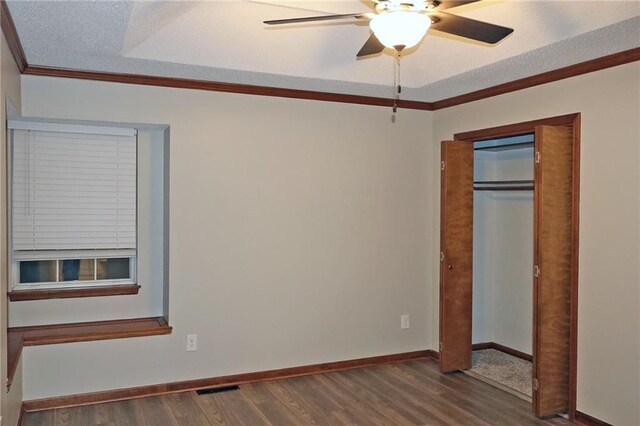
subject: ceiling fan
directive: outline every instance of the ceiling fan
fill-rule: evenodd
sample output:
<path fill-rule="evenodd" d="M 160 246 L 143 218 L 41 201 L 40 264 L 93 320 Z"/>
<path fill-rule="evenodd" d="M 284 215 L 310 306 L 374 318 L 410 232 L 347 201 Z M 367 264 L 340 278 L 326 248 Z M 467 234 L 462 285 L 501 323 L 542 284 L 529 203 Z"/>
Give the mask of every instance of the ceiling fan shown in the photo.
<path fill-rule="evenodd" d="M 375 12 L 340 14 L 263 21 L 268 25 L 275 25 L 346 19 L 368 20 L 372 34 L 356 56 L 362 57 L 382 52 L 385 47 L 394 48 L 398 54 L 404 49 L 412 47 L 419 43 L 429 28 L 462 37 L 490 44 L 497 43 L 512 33 L 513 29 L 450 14 L 443 11 L 459 6 L 475 2 L 480 0 L 373 0 Z"/>

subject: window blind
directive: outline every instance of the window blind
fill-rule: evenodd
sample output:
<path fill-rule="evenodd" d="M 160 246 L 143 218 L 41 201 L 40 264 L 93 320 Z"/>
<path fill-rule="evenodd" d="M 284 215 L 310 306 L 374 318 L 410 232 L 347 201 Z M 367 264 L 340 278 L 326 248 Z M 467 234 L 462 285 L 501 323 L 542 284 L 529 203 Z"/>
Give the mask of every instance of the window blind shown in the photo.
<path fill-rule="evenodd" d="M 136 136 L 64 132 L 37 130 L 14 129 L 12 137 L 12 184 L 11 188 L 12 208 L 12 238 L 14 259 L 36 259 L 52 257 L 52 251 L 64 251 L 70 255 L 59 257 L 79 256 L 78 250 L 103 250 L 111 255 L 135 256 L 136 240 Z"/>

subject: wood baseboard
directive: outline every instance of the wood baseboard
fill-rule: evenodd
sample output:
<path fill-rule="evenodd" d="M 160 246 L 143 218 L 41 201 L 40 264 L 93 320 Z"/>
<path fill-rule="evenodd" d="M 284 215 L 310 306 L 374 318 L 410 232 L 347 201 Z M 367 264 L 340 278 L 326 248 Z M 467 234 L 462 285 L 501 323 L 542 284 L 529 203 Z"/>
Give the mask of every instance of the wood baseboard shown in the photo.
<path fill-rule="evenodd" d="M 576 411 L 575 416 L 575 424 L 583 426 L 612 426 L 611 424 L 601 420 L 579 411 Z"/>
<path fill-rule="evenodd" d="M 532 355 L 528 354 L 506 346 L 493 342 L 486 342 L 482 343 L 477 343 L 472 345 L 472 350 L 494 349 L 508 354 L 530 362 L 534 361 Z"/>
<path fill-rule="evenodd" d="M 32 400 L 23 402 L 23 410 L 27 412 L 108 402 L 196 390 L 206 388 L 235 385 L 302 376 L 356 368 L 369 367 L 377 365 L 426 358 L 437 359 L 437 353 L 432 350 L 421 350 L 417 351 L 326 363 L 264 371 L 176 382 L 88 393 Z"/>

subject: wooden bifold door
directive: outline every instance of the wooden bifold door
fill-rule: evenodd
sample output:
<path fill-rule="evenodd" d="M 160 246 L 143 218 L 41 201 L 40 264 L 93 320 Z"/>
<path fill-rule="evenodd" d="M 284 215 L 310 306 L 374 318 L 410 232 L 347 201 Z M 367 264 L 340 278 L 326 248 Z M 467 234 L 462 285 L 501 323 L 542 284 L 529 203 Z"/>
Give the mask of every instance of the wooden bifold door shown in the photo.
<path fill-rule="evenodd" d="M 441 241 L 440 264 L 440 367 L 443 372 L 449 372 L 471 368 L 472 354 L 472 263 L 473 237 L 473 193 L 474 157 L 473 144 L 463 141 L 442 141 L 441 152 Z"/>
<path fill-rule="evenodd" d="M 534 227 L 533 314 L 533 411 L 541 417 L 567 411 L 572 417 L 575 410 L 575 316 L 577 265 L 577 161 L 578 143 L 574 131 L 575 122 L 579 124 L 579 114 L 576 119 L 569 125 L 537 125 L 529 130 L 535 131 L 534 168 Z M 464 141 L 442 141 L 441 161 L 440 324 L 440 371 L 447 372 L 471 368 L 472 336 L 473 178 L 474 153 L 472 140 Z"/>
<path fill-rule="evenodd" d="M 534 265 L 533 374 L 533 404 L 536 415 L 545 416 L 568 411 L 569 398 L 570 324 L 572 249 L 572 168 L 573 164 L 572 129 L 565 126 L 538 126 L 535 131 L 535 150 L 536 154 L 534 196 Z"/>

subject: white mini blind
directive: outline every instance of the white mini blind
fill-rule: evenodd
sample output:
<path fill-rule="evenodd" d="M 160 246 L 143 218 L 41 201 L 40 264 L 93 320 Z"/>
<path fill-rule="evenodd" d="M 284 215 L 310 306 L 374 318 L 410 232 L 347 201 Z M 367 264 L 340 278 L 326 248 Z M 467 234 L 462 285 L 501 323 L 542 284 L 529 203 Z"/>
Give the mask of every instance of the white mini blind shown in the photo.
<path fill-rule="evenodd" d="M 105 250 L 112 254 L 135 255 L 136 237 L 136 136 L 130 136 L 13 129 L 12 142 L 12 245 L 15 259 L 37 259 L 51 257 L 51 251 L 66 251 L 74 256 L 79 256 L 78 250 Z"/>

